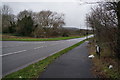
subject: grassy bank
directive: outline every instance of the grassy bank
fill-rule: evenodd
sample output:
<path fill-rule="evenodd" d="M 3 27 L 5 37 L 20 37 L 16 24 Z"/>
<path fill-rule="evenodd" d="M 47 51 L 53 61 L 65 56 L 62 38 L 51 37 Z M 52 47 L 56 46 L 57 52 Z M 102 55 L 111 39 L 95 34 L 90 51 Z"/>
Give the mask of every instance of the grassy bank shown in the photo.
<path fill-rule="evenodd" d="M 83 36 L 76 36 L 68 37 L 64 37 L 50 38 L 37 38 L 25 37 L 21 37 L 8 35 L 2 35 L 2 41 L 50 41 L 63 40 L 71 39 L 85 37 Z"/>
<path fill-rule="evenodd" d="M 47 66 L 51 63 L 57 58 L 63 54 L 78 46 L 84 42 L 85 42 L 85 40 L 80 42 L 79 42 L 70 47 L 67 48 L 55 54 L 53 54 L 53 55 L 46 58 L 36 63 L 32 64 L 27 67 L 20 70 L 16 72 L 14 72 L 6 76 L 1 80 L 4 80 L 10 78 L 12 78 L 12 80 L 15 78 L 24 78 L 28 79 L 33 78 L 38 78 L 41 73 L 45 70 Z"/>
<path fill-rule="evenodd" d="M 96 55 L 94 56 L 96 57 L 92 59 L 94 65 L 92 70 L 95 75 L 99 78 L 109 78 L 116 79 L 120 79 L 120 70 L 119 72 L 120 68 L 119 65 L 120 67 L 120 62 L 117 58 L 110 55 L 110 50 L 106 48 L 103 46 L 102 48 L 100 60 L 98 57 L 95 52 L 95 45 L 96 45 L 94 41 L 93 43 L 92 39 L 89 44 L 89 50 L 90 54 Z M 113 65 L 113 68 L 111 69 L 109 69 L 109 65 Z"/>
<path fill-rule="evenodd" d="M 84 36 L 78 36 L 76 37 L 64 37 L 52 38 L 12 38 L 6 39 L 2 39 L 2 41 L 52 41 L 61 40 L 65 40 L 69 39 L 80 38 Z"/>

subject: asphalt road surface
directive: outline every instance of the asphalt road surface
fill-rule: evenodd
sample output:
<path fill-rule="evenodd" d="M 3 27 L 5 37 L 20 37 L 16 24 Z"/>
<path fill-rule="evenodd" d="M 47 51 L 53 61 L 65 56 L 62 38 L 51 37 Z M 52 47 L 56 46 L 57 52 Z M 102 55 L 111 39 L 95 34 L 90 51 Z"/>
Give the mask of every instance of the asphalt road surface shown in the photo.
<path fill-rule="evenodd" d="M 45 58 L 55 53 L 60 51 L 61 50 L 73 45 L 76 43 L 77 43 L 87 38 L 85 37 L 83 38 L 79 38 L 67 40 L 53 41 L 2 41 L 2 55 L 1 54 L 0 56 L 2 56 L 2 73 L 3 76 L 8 74 L 12 72 L 14 72 L 25 67 L 29 65 Z M 90 37 L 94 36 L 92 35 L 90 36 L 88 37 Z"/>
<path fill-rule="evenodd" d="M 58 58 L 51 64 L 50 64 L 44 72 L 40 75 L 40 80 L 41 80 L 41 78 L 95 78 L 91 71 L 92 66 L 92 62 L 91 61 L 88 57 L 89 53 L 88 55 L 88 50 L 87 46 L 88 42 L 87 40 L 86 42 L 75 48 L 71 50 L 65 54 L 64 54 Z"/>

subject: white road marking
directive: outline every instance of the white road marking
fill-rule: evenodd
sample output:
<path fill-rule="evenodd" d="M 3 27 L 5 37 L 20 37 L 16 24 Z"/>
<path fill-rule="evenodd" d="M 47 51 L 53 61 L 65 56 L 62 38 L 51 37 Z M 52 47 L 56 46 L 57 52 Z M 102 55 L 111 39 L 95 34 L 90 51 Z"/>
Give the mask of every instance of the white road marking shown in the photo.
<path fill-rule="evenodd" d="M 22 50 L 20 51 L 14 52 L 1 55 L 0 56 L 5 56 L 13 54 L 19 53 L 27 51 L 28 50 Z M 33 49 L 38 49 L 44 47 L 49 47 L 47 46 L 40 46 L 42 47 L 37 47 Z M 61 43 L 56 43 L 51 45 L 51 46 L 56 45 L 62 43 L 66 43 L 64 42 L 59 42 Z M 79 42 L 80 41 L 81 41 L 87 38 L 85 36 L 84 38 L 80 38 Z M 61 49 L 61 50 L 54 52 L 56 53 L 64 49 Z M 88 36 L 89 38 L 94 36 Z M 41 43 L 46 43 L 44 42 L 38 42 Z M 75 41 L 73 40 L 68 40 L 71 41 Z M 15 46 L 19 46 L 21 45 L 17 45 Z M 53 53 L 49 55 L 55 54 Z M 24 45 L 23 43 L 22 45 Z M 77 40 L 77 39 L 76 38 L 76 40 Z M 36 43 L 37 43 L 37 42 L 36 41 Z M 6 47 L 6 46 L 5 45 L 5 47 Z"/>
<path fill-rule="evenodd" d="M 64 47 L 63 49 L 61 49 L 57 51 L 56 51 L 49 55 L 50 56 L 61 51 L 65 49 Z"/>
<path fill-rule="evenodd" d="M 45 46 L 40 46 L 42 47 L 37 47 L 33 49 L 38 49 L 43 47 Z"/>
<path fill-rule="evenodd" d="M 26 50 L 22 50 L 20 51 L 14 52 L 1 55 L 0 56 L 5 56 L 15 54 L 22 52 L 28 51 Z"/>
<path fill-rule="evenodd" d="M 28 50 L 22 50 L 20 51 L 14 52 L 1 55 L 0 56 L 5 56 L 14 54 L 24 52 Z M 44 47 L 49 47 L 47 46 L 43 46 L 34 48 L 35 49 L 43 48 Z M 55 43 L 57 44 L 52 44 L 55 45 L 60 43 Z M 51 46 L 52 46 L 52 45 L 51 44 Z"/>

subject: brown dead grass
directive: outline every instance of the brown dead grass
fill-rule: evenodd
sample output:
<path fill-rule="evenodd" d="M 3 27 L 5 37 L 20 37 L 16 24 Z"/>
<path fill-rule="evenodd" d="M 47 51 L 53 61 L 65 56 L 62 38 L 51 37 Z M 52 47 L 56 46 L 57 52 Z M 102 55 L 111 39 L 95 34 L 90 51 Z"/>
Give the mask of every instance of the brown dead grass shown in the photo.
<path fill-rule="evenodd" d="M 90 39 L 89 47 L 88 45 L 89 49 L 89 54 L 91 54 L 95 55 L 95 58 L 92 59 L 94 67 L 93 65 L 92 70 L 92 71 L 95 76 L 99 78 L 120 78 L 118 70 L 119 69 L 118 66 L 119 68 L 118 61 L 115 57 L 111 57 L 109 53 L 108 55 L 109 51 L 109 49 L 106 49 L 102 50 L 101 54 L 102 54 L 100 59 L 98 58 L 95 52 L 95 44 L 92 39 L 91 41 Z M 113 65 L 113 68 L 111 69 L 108 68 L 109 65 Z"/>
<path fill-rule="evenodd" d="M 3 34 L 2 37 L 4 39 L 9 39 L 13 38 L 18 39 L 35 39 L 31 37 L 21 37 L 10 35 Z"/>

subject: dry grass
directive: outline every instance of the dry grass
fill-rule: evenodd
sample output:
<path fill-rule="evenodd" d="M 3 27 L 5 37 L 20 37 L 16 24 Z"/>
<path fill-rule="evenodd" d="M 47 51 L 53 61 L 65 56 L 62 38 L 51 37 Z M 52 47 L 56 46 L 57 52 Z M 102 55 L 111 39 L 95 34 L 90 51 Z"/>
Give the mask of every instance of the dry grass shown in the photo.
<path fill-rule="evenodd" d="M 9 39 L 13 38 L 18 39 L 35 39 L 31 37 L 22 37 L 18 36 L 20 37 L 11 35 L 5 34 L 3 34 L 2 37 L 4 39 Z"/>
<path fill-rule="evenodd" d="M 96 54 L 95 51 L 95 43 L 91 40 L 88 47 L 89 47 L 89 52 L 90 54 L 94 54 L 95 56 L 96 57 L 92 59 L 94 65 L 92 69 L 93 73 L 97 76 L 95 77 L 104 78 L 115 78 L 120 79 L 120 77 L 118 69 L 120 70 L 118 63 L 118 61 L 114 56 L 113 58 L 110 54 L 110 50 L 106 48 L 107 49 L 102 49 L 101 56 L 101 58 L 99 59 Z M 113 68 L 111 69 L 107 68 L 110 66 L 108 65 L 113 65 Z M 120 64 L 120 61 L 119 62 Z"/>

